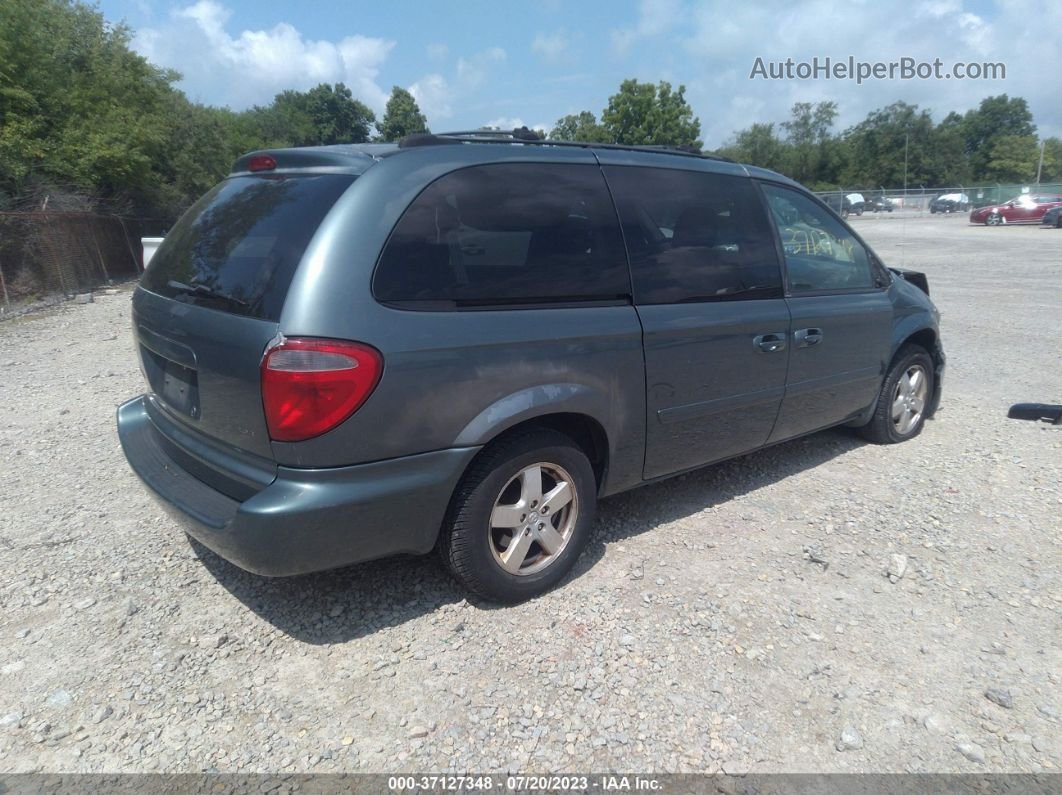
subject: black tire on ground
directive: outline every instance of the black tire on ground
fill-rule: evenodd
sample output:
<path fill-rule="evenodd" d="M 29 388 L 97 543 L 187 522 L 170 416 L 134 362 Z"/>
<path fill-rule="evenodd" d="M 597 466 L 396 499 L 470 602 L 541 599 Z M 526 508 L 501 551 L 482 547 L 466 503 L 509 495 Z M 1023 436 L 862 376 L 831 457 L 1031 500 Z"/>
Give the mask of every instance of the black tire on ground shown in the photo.
<path fill-rule="evenodd" d="M 926 411 L 931 403 L 934 392 L 934 363 L 927 351 L 919 345 L 909 344 L 901 348 L 896 355 L 880 390 L 876 408 L 871 420 L 859 430 L 863 437 L 876 444 L 893 444 L 909 440 L 919 435 L 924 427 Z M 915 371 L 920 372 L 923 380 L 917 391 L 921 397 L 906 394 L 910 380 L 901 385 L 905 377 L 909 379 Z M 918 407 L 918 415 L 907 428 L 905 423 L 913 418 L 906 412 L 906 408 L 912 405 Z M 896 421 L 897 412 L 902 421 Z"/>
<path fill-rule="evenodd" d="M 1002 217 L 997 213 L 990 213 L 985 220 L 985 225 L 988 226 L 1001 225 L 1002 221 Z"/>
<path fill-rule="evenodd" d="M 586 545 L 595 514 L 597 482 L 586 454 L 566 435 L 550 429 L 530 429 L 501 439 L 487 446 L 476 458 L 456 489 L 441 530 L 438 548 L 439 554 L 455 578 L 470 591 L 492 601 L 515 603 L 538 596 L 558 584 L 570 570 Z M 575 518 L 567 543 L 544 568 L 529 574 L 516 574 L 506 570 L 497 556 L 509 547 L 496 551 L 505 534 L 492 527 L 494 507 L 513 487 L 514 480 L 527 468 L 537 464 L 556 467 L 570 476 L 574 490 Z M 528 556 L 530 561 L 538 548 L 539 556 L 551 557 L 544 548 L 532 542 Z M 516 487 L 518 492 L 524 481 L 518 481 Z M 510 497 L 505 500 L 506 506 L 513 501 Z"/>

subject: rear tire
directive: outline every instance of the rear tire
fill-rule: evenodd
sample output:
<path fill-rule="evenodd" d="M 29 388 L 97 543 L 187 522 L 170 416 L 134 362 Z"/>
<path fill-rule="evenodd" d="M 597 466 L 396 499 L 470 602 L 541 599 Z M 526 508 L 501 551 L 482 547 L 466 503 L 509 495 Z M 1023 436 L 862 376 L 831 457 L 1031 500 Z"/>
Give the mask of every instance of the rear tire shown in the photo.
<path fill-rule="evenodd" d="M 881 387 L 875 411 L 870 421 L 859 430 L 863 437 L 876 444 L 893 444 L 909 440 L 919 435 L 923 429 L 927 411 L 934 393 L 934 363 L 926 350 L 916 345 L 906 345 L 898 352 Z"/>
<path fill-rule="evenodd" d="M 511 435 L 489 445 L 479 454 L 455 491 L 440 535 L 439 554 L 455 578 L 471 592 L 495 602 L 514 603 L 536 597 L 558 584 L 570 570 L 588 541 L 596 506 L 596 478 L 587 456 L 568 436 L 549 429 L 536 429 Z"/>

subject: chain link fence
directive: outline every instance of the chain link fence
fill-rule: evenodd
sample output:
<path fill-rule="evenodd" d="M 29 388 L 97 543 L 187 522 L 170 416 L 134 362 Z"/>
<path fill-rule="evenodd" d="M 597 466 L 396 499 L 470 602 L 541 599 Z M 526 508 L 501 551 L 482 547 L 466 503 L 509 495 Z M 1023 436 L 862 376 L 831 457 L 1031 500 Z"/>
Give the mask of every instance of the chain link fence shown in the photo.
<path fill-rule="evenodd" d="M 136 277 L 142 269 L 140 240 L 143 235 L 156 231 L 158 224 L 148 220 L 83 212 L 45 212 L 0 212 L 0 307 L 7 311 L 22 303 L 50 295 L 75 295 L 121 280 Z"/>
<path fill-rule="evenodd" d="M 903 188 L 847 189 L 817 192 L 818 196 L 831 206 L 841 207 L 844 197 L 851 194 L 860 194 L 868 205 L 874 198 L 881 197 L 888 199 L 895 209 L 904 209 L 921 212 L 929 212 L 929 204 L 935 198 L 945 195 L 956 195 L 965 196 L 970 209 L 1002 203 L 1024 194 L 1037 195 L 1062 195 L 1062 183 L 1038 184 L 1001 184 L 974 186 L 957 185 L 940 187 L 910 186 Z M 869 205 L 865 210 L 870 211 Z"/>

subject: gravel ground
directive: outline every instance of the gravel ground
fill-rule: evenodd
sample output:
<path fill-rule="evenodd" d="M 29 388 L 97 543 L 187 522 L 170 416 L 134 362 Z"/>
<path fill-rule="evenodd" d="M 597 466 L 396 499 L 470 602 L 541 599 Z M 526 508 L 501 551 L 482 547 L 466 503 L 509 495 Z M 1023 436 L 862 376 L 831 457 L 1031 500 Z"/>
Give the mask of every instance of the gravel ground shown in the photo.
<path fill-rule="evenodd" d="M 114 431 L 114 407 L 143 389 L 129 337 L 129 289 L 0 324 L 0 771 L 19 771 L 606 771 L 1051 771 L 1062 767 L 1062 429 L 1005 419 L 1007 405 L 1023 400 L 1062 401 L 1062 232 L 1037 228 L 975 229 L 961 218 L 895 216 L 852 219 L 888 263 L 926 270 L 941 310 L 949 363 L 942 411 L 915 442 L 887 448 L 865 445 L 847 431 L 830 431 L 604 501 L 593 542 L 566 584 L 532 603 L 503 609 L 468 601 L 432 558 L 391 560 L 293 580 L 264 580 L 242 572 L 189 541 L 157 508 L 125 464 Z"/>

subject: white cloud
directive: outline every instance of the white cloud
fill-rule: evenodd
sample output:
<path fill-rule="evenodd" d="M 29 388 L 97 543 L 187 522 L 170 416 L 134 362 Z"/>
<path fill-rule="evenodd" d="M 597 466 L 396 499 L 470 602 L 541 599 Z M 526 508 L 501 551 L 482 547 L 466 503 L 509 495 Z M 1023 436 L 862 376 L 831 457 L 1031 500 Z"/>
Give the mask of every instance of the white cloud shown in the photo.
<path fill-rule="evenodd" d="M 635 42 L 640 39 L 656 37 L 671 30 L 676 24 L 680 23 L 685 15 L 680 0 L 640 0 L 638 18 L 634 27 L 615 29 L 611 31 L 611 40 L 614 53 L 621 56 L 626 54 Z M 729 6 L 726 13 L 730 12 Z"/>
<path fill-rule="evenodd" d="M 987 54 L 991 52 L 994 44 L 991 29 L 979 15 L 971 13 L 963 13 L 958 16 L 957 24 L 960 31 L 959 35 L 961 40 L 979 54 Z"/>
<path fill-rule="evenodd" d="M 426 115 L 430 126 L 441 120 L 451 117 L 453 113 L 451 102 L 452 98 L 452 90 L 445 77 L 434 73 L 425 76 L 410 86 L 409 90 L 421 111 Z"/>
<path fill-rule="evenodd" d="M 961 11 L 962 5 L 961 0 L 929 0 L 916 9 L 915 15 L 937 19 L 951 15 Z"/>
<path fill-rule="evenodd" d="M 485 82 L 491 69 L 506 60 L 507 55 L 505 50 L 500 47 L 493 47 L 474 55 L 467 59 L 459 58 L 457 62 L 457 77 L 467 88 L 476 88 Z"/>
<path fill-rule="evenodd" d="M 898 14 L 887 3 L 852 6 L 839 15 L 828 0 L 812 0 L 795 9 L 746 4 L 720 9 L 715 3 L 691 6 L 688 16 L 666 39 L 694 58 L 680 73 L 689 99 L 702 123 L 702 138 L 709 147 L 719 146 L 734 132 L 757 122 L 779 122 L 787 119 L 793 103 L 832 100 L 839 104 L 838 132 L 860 121 L 871 111 L 901 100 L 933 111 L 938 122 L 950 110 L 964 111 L 977 106 L 984 97 L 1001 94 L 1026 97 L 1043 135 L 1057 134 L 1062 123 L 1056 85 L 1042 77 L 1061 68 L 1056 49 L 1043 48 L 1043 30 L 1062 29 L 1062 4 L 1045 4 L 1032 16 L 1026 6 L 1005 2 L 975 14 L 964 0 L 936 0 L 922 5 L 909 14 Z M 905 58 L 930 63 L 939 57 L 946 72 L 956 62 L 1002 62 L 1007 64 L 1007 80 L 976 80 L 896 79 L 856 81 L 828 79 L 766 81 L 747 79 L 757 56 L 767 61 L 811 61 L 814 57 L 846 60 L 851 55 L 858 61 L 887 63 Z M 1029 51 L 1041 54 L 1035 70 L 1026 66 Z M 634 29 L 627 30 L 635 40 L 640 34 Z"/>
<path fill-rule="evenodd" d="M 179 70 L 184 76 L 181 86 L 193 99 L 240 108 L 269 102 L 275 94 L 286 89 L 304 90 L 322 82 L 344 82 L 356 97 L 380 113 L 388 97 L 377 83 L 379 69 L 395 45 L 393 41 L 353 34 L 338 41 L 308 40 L 292 25 L 283 21 L 267 30 L 245 30 L 232 34 L 227 26 L 233 12 L 215 0 L 200 1 L 172 12 L 169 22 L 163 26 L 139 30 L 133 43 L 135 49 L 156 64 Z"/>
<path fill-rule="evenodd" d="M 569 37 L 565 31 L 561 30 L 551 34 L 537 34 L 532 42 L 531 50 L 548 62 L 557 62 L 566 54 L 570 45 Z"/>
<path fill-rule="evenodd" d="M 466 58 L 458 58 L 453 78 L 449 79 L 442 74 L 435 72 L 425 75 L 412 84 L 409 89 L 421 110 L 428 118 L 429 126 L 435 127 L 439 121 L 447 119 L 454 115 L 454 105 L 467 99 L 474 94 L 487 82 L 492 70 L 507 59 L 507 52 L 499 47 L 492 47 Z"/>
<path fill-rule="evenodd" d="M 486 122 L 481 126 L 499 128 L 505 130 L 509 130 L 518 128 L 524 126 L 524 121 L 519 117 L 499 117 Z"/>
<path fill-rule="evenodd" d="M 512 130 L 527 126 L 529 129 L 536 130 L 548 131 L 549 127 L 543 123 L 539 123 L 527 125 L 521 117 L 506 117 L 502 116 L 486 122 L 481 126 L 496 128 L 506 131 Z"/>

